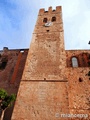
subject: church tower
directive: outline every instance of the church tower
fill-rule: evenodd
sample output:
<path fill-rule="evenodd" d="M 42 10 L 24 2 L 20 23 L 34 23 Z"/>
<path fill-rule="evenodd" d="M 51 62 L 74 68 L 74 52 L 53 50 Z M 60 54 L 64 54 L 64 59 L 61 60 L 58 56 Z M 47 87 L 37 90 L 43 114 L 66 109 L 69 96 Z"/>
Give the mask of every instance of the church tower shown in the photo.
<path fill-rule="evenodd" d="M 65 76 L 66 58 L 64 46 L 64 34 L 62 16 L 62 7 L 57 5 L 56 10 L 52 10 L 52 7 L 49 7 L 48 11 L 43 10 L 45 9 L 40 9 L 35 27 L 32 37 L 32 41 L 30 47 L 27 58 L 23 74 L 18 93 L 13 113 L 12 118 L 12 120 L 57 120 L 57 117 L 61 117 L 58 115 L 65 113 L 63 114 L 68 113 L 68 101 L 67 84 L 67 80 Z M 59 120 L 61 119 L 63 118 L 59 118 Z"/>

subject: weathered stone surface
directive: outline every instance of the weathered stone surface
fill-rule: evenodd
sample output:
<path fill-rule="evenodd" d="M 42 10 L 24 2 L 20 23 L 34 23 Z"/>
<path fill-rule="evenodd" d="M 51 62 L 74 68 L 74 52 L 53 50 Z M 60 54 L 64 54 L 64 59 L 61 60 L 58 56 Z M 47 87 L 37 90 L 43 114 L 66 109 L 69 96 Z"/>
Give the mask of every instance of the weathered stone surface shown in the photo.
<path fill-rule="evenodd" d="M 65 59 L 66 59 L 65 55 L 63 39 L 63 26 L 61 14 L 61 8 L 58 12 L 59 7 L 57 7 L 56 13 L 52 12 L 51 11 L 51 7 L 46 15 L 44 12 L 42 16 L 39 15 L 38 18 L 33 35 L 31 45 L 28 54 L 22 78 L 22 82 L 21 82 L 15 107 L 12 118 L 12 120 L 17 120 L 15 119 L 22 120 L 20 119 L 35 120 L 55 120 L 58 118 L 54 115 L 58 113 L 60 114 L 64 112 L 65 113 L 69 112 L 68 103 L 68 98 L 67 81 L 65 77 L 65 70 L 66 64 Z M 43 23 L 44 16 L 45 17 L 47 17 L 50 22 L 53 16 L 57 17 L 56 18 L 56 21 L 52 22 L 51 26 L 47 27 L 45 27 L 45 23 Z M 41 9 L 41 13 L 43 12 Z"/>
<path fill-rule="evenodd" d="M 89 75 L 90 67 L 89 69 L 90 65 L 89 66 L 90 60 L 90 51 L 88 50 L 67 50 L 67 52 L 64 48 L 64 39 L 63 26 L 62 15 L 62 11 L 61 7 L 56 7 L 56 10 L 52 11 L 52 8 L 50 7 L 48 12 L 43 9 L 40 9 L 38 17 L 32 38 L 32 40 L 28 54 L 24 70 L 17 97 L 12 117 L 12 120 L 64 120 L 62 119 L 71 120 L 83 120 L 86 118 L 75 117 L 69 118 L 71 117 L 62 117 L 59 115 L 64 114 L 86 114 L 89 116 L 85 119 L 90 120 L 90 73 Z M 52 22 L 51 26 L 47 27 L 46 27 L 44 22 L 43 21 L 44 18 L 47 18 L 47 22 L 50 22 L 52 19 L 52 17 L 56 17 L 56 21 Z M 73 67 L 72 61 L 72 57 L 75 57 L 78 63 L 78 67 Z"/>
<path fill-rule="evenodd" d="M 57 12 L 57 10 L 54 15 L 52 14 L 48 12 L 48 14 L 45 14 L 45 12 L 42 16 L 38 16 L 38 18 L 33 35 L 31 44 L 27 59 L 25 66 L 24 72 L 22 78 L 24 80 L 44 80 L 44 78 L 48 80 L 61 80 L 65 79 L 64 72 L 66 64 L 65 59 L 66 59 L 65 55 L 63 39 L 63 26 L 61 14 L 61 11 Z M 53 16 L 57 17 L 55 22 L 52 22 L 51 26 L 47 27 L 43 26 L 46 24 L 42 22 L 45 16 L 46 17 L 48 18 L 48 21 L 52 21 L 51 20 Z M 46 31 L 49 30 L 48 32 Z"/>
<path fill-rule="evenodd" d="M 57 113 L 61 114 L 62 113 L 68 113 L 68 103 L 67 98 L 68 100 L 67 87 L 67 82 L 45 82 L 40 81 L 42 82 L 35 81 L 35 82 L 26 81 L 22 81 L 20 85 L 19 91 L 18 93 L 18 97 L 16 103 L 16 105 L 14 110 L 15 111 L 13 112 L 18 113 L 13 115 L 12 120 L 17 120 L 15 119 L 22 120 L 20 119 L 26 120 L 24 119 L 30 120 L 28 119 L 37 120 L 55 120 L 57 119 L 55 115 Z M 24 90 L 26 91 L 23 91 Z"/>
<path fill-rule="evenodd" d="M 22 53 L 21 54 L 20 49 L 13 50 L 5 49 L 1 51 L 0 52 L 1 56 L 0 57 L 0 88 L 2 88 L 6 90 L 9 94 L 13 94 L 11 93 L 17 94 L 18 88 L 19 88 L 19 84 L 21 80 L 22 75 L 25 63 L 28 51 L 28 49 L 24 49 L 24 52 Z M 9 108 L 7 109 L 9 110 L 6 110 L 4 118 L 4 120 L 10 120 L 12 114 L 13 106 Z M 3 62 L 7 62 L 6 66 L 4 67 L 6 68 L 3 68 L 1 67 Z M 19 55 L 21 55 L 20 59 L 19 56 Z M 1 115 L 1 110 L 0 113 Z M 17 64 L 18 63 L 20 64 Z"/>
<path fill-rule="evenodd" d="M 69 66 L 69 67 L 66 68 L 66 76 L 68 80 L 68 85 L 69 85 L 68 89 L 69 105 L 70 113 L 77 114 L 87 114 L 88 116 L 87 120 L 89 120 L 90 118 L 90 78 L 89 80 L 90 76 L 88 76 L 88 73 L 90 70 L 89 66 L 88 68 L 86 63 L 85 65 L 81 64 L 83 66 L 78 67 L 74 67 L 74 68 Z M 89 57 L 85 58 L 84 58 L 84 54 L 88 53 L 87 55 L 89 54 L 90 56 L 90 51 L 88 50 L 71 50 L 69 51 L 70 50 L 66 51 L 67 60 L 68 59 L 72 60 L 70 59 L 74 56 L 78 57 L 80 54 L 80 57 L 82 53 L 83 55 L 83 56 L 78 59 L 78 62 L 82 60 L 82 58 L 85 62 L 87 59 L 87 63 L 89 59 L 87 58 Z M 68 62 L 70 62 L 69 60 Z M 67 65 L 68 67 L 68 64 Z"/>

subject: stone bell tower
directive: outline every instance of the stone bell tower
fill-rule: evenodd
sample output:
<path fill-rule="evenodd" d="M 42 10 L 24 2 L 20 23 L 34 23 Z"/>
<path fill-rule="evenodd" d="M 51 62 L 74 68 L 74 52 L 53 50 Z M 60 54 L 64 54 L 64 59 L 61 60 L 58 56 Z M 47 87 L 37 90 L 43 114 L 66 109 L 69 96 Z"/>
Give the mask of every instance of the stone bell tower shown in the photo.
<path fill-rule="evenodd" d="M 32 38 L 32 40 L 28 54 L 23 74 L 18 93 L 12 117 L 12 120 L 57 120 L 58 114 L 64 113 L 68 113 L 68 100 L 67 85 L 67 81 L 65 77 L 65 72 L 66 62 L 64 46 L 64 33 L 63 29 L 62 12 L 62 8 L 63 7 L 60 6 L 56 7 L 56 10 L 52 10 L 52 7 L 49 7 L 48 11 L 43 10 L 45 9 L 40 9 L 35 27 Z M 61 119 L 63 118 L 58 118 Z"/>

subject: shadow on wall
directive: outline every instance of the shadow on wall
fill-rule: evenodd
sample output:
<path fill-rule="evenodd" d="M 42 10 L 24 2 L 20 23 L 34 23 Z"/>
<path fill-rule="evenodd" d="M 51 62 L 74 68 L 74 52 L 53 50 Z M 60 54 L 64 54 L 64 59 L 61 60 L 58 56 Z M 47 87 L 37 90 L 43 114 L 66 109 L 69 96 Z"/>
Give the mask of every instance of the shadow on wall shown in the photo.
<path fill-rule="evenodd" d="M 0 52 L 0 88 L 2 88 L 6 90 L 9 94 L 13 94 L 11 93 L 17 94 L 19 86 L 23 72 L 27 56 L 28 52 L 28 49 L 17 49 L 13 50 L 5 49 L 1 51 Z M 14 104 L 12 107 L 8 108 L 5 112 L 4 120 L 10 120 L 11 118 L 12 113 L 14 106 Z M 12 77 L 14 74 L 14 80 L 15 81 L 11 82 L 12 81 Z M 1 116 L 1 112 L 0 110 L 0 114 Z M 19 63 L 19 64 L 16 63 L 20 62 Z M 20 56 L 21 54 L 21 58 Z"/>

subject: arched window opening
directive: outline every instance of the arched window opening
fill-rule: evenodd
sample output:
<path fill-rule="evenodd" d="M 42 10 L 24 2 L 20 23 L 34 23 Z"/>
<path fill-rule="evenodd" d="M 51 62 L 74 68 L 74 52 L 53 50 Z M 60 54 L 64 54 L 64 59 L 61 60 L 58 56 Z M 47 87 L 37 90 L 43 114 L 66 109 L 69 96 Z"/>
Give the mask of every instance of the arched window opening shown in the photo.
<path fill-rule="evenodd" d="M 47 23 L 47 18 L 44 18 L 43 21 L 45 23 Z"/>
<path fill-rule="evenodd" d="M 5 68 L 7 64 L 6 60 L 5 62 L 2 62 L 2 67 L 1 65 L 2 69 L 6 69 Z"/>
<path fill-rule="evenodd" d="M 56 17 L 52 17 L 52 22 L 56 21 Z"/>
<path fill-rule="evenodd" d="M 78 67 L 78 61 L 76 57 L 72 57 L 72 67 Z"/>
<path fill-rule="evenodd" d="M 55 10 L 54 8 L 53 12 L 57 11 Z"/>

